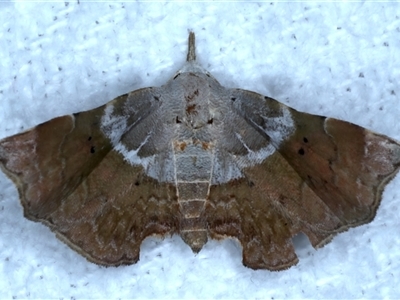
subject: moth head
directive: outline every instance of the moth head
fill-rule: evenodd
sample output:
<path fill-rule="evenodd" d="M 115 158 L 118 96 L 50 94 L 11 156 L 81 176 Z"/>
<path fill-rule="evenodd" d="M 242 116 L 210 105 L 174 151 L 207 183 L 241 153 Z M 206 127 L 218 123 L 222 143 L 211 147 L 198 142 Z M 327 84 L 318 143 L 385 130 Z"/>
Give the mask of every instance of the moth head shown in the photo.
<path fill-rule="evenodd" d="M 187 73 L 192 73 L 209 78 L 211 80 L 217 81 L 216 80 L 208 71 L 195 61 L 189 61 L 185 63 L 185 64 L 182 68 L 175 73 L 172 79 L 173 80 L 177 78 L 181 75 Z"/>
<path fill-rule="evenodd" d="M 215 78 L 204 68 L 198 63 L 196 59 L 195 42 L 195 36 L 193 32 L 190 32 L 188 42 L 188 49 L 187 58 L 186 62 L 182 68 L 176 72 L 172 80 L 175 79 L 182 74 L 187 73 L 191 73 L 198 74 L 199 76 L 203 75 L 208 77 L 211 81 L 215 81 L 217 82 Z"/>

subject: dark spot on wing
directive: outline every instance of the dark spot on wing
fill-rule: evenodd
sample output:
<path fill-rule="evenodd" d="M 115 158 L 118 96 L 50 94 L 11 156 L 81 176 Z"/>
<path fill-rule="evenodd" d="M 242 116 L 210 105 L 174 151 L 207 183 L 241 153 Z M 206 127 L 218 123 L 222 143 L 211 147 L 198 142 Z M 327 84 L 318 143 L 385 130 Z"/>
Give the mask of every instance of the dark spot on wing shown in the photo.
<path fill-rule="evenodd" d="M 233 103 L 236 99 L 236 97 L 231 97 L 231 101 L 233 101 Z"/>
<path fill-rule="evenodd" d="M 213 124 L 213 118 L 209 119 L 207 123 L 209 124 Z"/>
<path fill-rule="evenodd" d="M 185 142 L 182 142 L 178 144 L 178 147 L 180 151 L 184 151 L 187 145 Z"/>
<path fill-rule="evenodd" d="M 92 137 L 90 135 L 88 138 L 88 141 L 91 141 L 92 139 Z"/>
<path fill-rule="evenodd" d="M 304 143 L 308 143 L 308 139 L 305 137 L 304 136 L 303 141 Z"/>
<path fill-rule="evenodd" d="M 305 154 L 305 152 L 303 148 L 301 148 L 298 150 L 298 154 L 303 155 Z"/>
<path fill-rule="evenodd" d="M 95 148 L 93 145 L 90 150 L 90 153 L 93 153 L 91 154 L 95 153 Z"/>

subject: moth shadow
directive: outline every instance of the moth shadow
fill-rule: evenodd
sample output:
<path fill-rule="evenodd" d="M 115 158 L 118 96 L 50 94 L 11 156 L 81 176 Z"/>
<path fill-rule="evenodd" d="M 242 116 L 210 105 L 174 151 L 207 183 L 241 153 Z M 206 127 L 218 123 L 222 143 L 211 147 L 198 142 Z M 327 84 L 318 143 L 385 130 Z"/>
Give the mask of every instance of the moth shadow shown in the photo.
<path fill-rule="evenodd" d="M 300 260 L 303 258 L 307 257 L 312 253 L 315 251 L 308 238 L 304 233 L 299 233 L 292 238 L 292 242 L 295 249 L 295 252 L 299 259 Z"/>
<path fill-rule="evenodd" d="M 140 262 L 147 263 L 154 261 L 167 259 L 167 261 L 173 261 L 177 262 L 182 260 L 189 261 L 197 260 L 204 261 L 206 265 L 210 262 L 216 263 L 216 261 L 226 264 L 237 264 L 237 267 L 242 266 L 240 262 L 242 257 L 242 252 L 243 250 L 239 241 L 233 238 L 229 238 L 218 240 L 210 239 L 199 253 L 193 253 L 190 248 L 183 241 L 177 234 L 163 238 L 156 236 L 150 236 L 145 239 L 141 245 L 140 258 Z M 302 233 L 295 235 L 292 239 L 296 254 L 300 261 L 305 259 L 316 251 L 312 246 L 307 236 Z"/>

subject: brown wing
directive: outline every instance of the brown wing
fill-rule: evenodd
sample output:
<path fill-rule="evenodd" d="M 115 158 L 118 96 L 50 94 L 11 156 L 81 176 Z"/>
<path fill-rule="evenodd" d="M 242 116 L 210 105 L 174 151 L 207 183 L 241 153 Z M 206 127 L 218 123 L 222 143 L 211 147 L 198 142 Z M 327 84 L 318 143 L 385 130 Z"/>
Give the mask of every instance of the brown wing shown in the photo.
<path fill-rule="evenodd" d="M 109 139 L 100 129 L 105 106 L 93 110 L 51 120 L 23 133 L 4 139 L 0 141 L 0 166 L 15 183 L 18 188 L 25 215 L 29 219 L 42 222 L 51 228 L 68 245 L 93 262 L 104 265 L 116 265 L 134 263 L 138 260 L 140 244 L 144 238 L 152 234 L 164 235 L 176 231 L 178 211 L 175 188 L 168 185 L 158 183 L 145 175 L 141 166 L 134 167 L 125 161 L 121 155 L 114 151 Z M 127 101 L 140 103 L 145 111 L 137 110 L 129 115 L 128 123 L 133 123 L 153 106 L 148 99 L 153 97 L 147 88 L 117 98 L 113 102 L 115 109 L 123 110 Z"/>
<path fill-rule="evenodd" d="M 276 147 L 277 151 L 260 164 L 245 170 L 246 179 L 228 183 L 221 186 L 213 186 L 210 193 L 210 202 L 207 208 L 210 232 L 213 237 L 234 236 L 243 244 L 243 264 L 255 269 L 266 268 L 272 270 L 282 270 L 298 262 L 290 239 L 299 232 L 306 233 L 314 247 L 320 247 L 329 242 L 334 235 L 349 228 L 370 222 L 374 217 L 381 200 L 383 188 L 399 170 L 400 160 L 400 145 L 389 138 L 372 132 L 353 124 L 337 120 L 298 112 L 272 99 L 248 91 L 236 90 L 232 92 L 239 113 Z M 280 113 L 284 109 L 289 110 L 295 125 L 289 137 L 281 142 L 266 134 L 272 128 L 268 121 Z"/>

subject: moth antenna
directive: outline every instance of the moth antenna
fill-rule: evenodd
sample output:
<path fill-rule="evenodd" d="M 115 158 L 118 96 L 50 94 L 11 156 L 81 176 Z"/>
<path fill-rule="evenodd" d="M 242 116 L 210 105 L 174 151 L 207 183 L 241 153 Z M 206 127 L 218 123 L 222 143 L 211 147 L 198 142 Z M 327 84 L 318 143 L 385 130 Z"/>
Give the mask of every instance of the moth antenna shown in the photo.
<path fill-rule="evenodd" d="M 195 47 L 195 36 L 194 32 L 190 32 L 189 34 L 188 43 L 188 48 L 187 61 L 194 61 L 196 60 Z"/>

